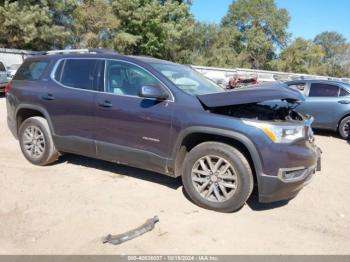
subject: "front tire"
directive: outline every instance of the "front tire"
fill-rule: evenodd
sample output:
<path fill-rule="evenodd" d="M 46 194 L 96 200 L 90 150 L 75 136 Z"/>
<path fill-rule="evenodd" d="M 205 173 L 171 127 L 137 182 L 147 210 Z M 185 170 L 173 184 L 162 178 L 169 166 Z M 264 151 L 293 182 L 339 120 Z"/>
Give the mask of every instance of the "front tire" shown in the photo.
<path fill-rule="evenodd" d="M 57 160 L 59 153 L 56 149 L 52 139 L 50 129 L 48 125 L 47 120 L 41 117 L 30 117 L 24 121 L 20 127 L 19 132 L 19 140 L 21 149 L 23 154 L 27 160 L 33 164 L 43 166 L 51 163 Z"/>
<path fill-rule="evenodd" d="M 339 132 L 340 136 L 344 139 L 348 139 L 350 135 L 350 116 L 346 117 L 340 122 L 339 127 Z"/>
<path fill-rule="evenodd" d="M 223 143 L 215 142 L 205 142 L 193 148 L 185 158 L 182 179 L 185 190 L 193 202 L 202 207 L 213 210 L 223 212 L 232 212 L 241 208 L 246 202 L 253 190 L 254 181 L 251 169 L 248 161 L 240 151 L 233 147 Z"/>

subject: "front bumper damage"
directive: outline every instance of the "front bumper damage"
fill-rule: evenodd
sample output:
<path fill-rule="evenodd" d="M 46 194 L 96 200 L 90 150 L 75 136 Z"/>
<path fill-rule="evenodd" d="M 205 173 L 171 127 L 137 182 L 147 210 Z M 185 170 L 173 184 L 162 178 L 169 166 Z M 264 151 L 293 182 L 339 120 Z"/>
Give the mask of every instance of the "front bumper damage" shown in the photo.
<path fill-rule="evenodd" d="M 275 202 L 276 201 L 289 200 L 295 197 L 300 191 L 304 187 L 309 183 L 313 176 L 316 172 L 321 171 L 321 156 L 322 152 L 320 148 L 315 147 L 315 159 L 314 164 L 307 167 L 284 168 L 280 168 L 277 176 L 261 175 L 259 181 L 259 201 L 263 203 Z"/>

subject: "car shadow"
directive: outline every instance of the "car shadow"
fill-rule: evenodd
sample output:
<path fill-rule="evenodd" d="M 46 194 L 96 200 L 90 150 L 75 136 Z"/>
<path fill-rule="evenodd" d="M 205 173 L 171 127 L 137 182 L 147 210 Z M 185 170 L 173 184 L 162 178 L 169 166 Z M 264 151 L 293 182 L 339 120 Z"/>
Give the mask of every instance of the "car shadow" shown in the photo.
<path fill-rule="evenodd" d="M 256 211 L 264 211 L 282 207 L 288 204 L 290 200 L 286 200 L 269 203 L 260 203 L 259 201 L 259 197 L 257 187 L 255 187 L 251 195 L 247 201 L 247 204 L 251 210 Z"/>
<path fill-rule="evenodd" d="M 271 203 L 260 203 L 259 200 L 257 187 L 254 187 L 254 189 L 250 197 L 249 198 L 246 203 L 252 211 L 265 211 L 277 208 L 279 208 L 288 204 L 290 200 L 280 201 L 275 202 Z M 195 204 L 191 199 L 187 193 L 184 189 L 184 187 L 182 187 L 182 191 L 187 200 L 194 204 Z M 230 213 L 236 213 L 240 211 L 243 207 L 242 205 L 242 207 L 235 211 Z"/>
<path fill-rule="evenodd" d="M 331 137 L 336 138 L 342 140 L 344 139 L 336 132 L 329 130 L 323 130 L 317 129 L 313 129 L 315 135 L 317 135 L 327 137 Z M 350 137 L 347 137 L 349 138 L 345 141 L 350 144 Z"/>
<path fill-rule="evenodd" d="M 182 185 L 181 178 L 174 178 L 153 172 L 140 169 L 106 161 L 96 159 L 72 154 L 64 154 L 53 164 L 66 163 L 83 166 L 113 173 L 123 176 L 128 176 L 133 178 L 142 180 L 154 183 L 165 186 L 172 189 L 176 190 L 182 186 L 182 191 L 187 200 L 195 204 L 188 195 L 184 189 Z M 264 211 L 282 207 L 286 205 L 290 202 L 288 201 L 281 201 L 270 203 L 260 203 L 259 200 L 257 187 L 255 187 L 251 195 L 247 201 L 247 204 L 251 210 L 256 211 Z M 240 209 L 234 212 L 238 212 Z"/>
<path fill-rule="evenodd" d="M 101 170 L 114 173 L 123 176 L 127 176 L 146 181 L 162 185 L 175 190 L 179 188 L 182 184 L 180 179 L 171 177 L 153 172 L 131 167 L 119 164 L 82 156 L 70 154 L 65 154 L 60 157 L 54 164 L 61 163 L 68 163 Z"/>
<path fill-rule="evenodd" d="M 331 137 L 335 138 L 342 139 L 338 133 L 334 131 L 329 130 L 313 129 L 314 134 L 317 135 L 327 137 Z"/>

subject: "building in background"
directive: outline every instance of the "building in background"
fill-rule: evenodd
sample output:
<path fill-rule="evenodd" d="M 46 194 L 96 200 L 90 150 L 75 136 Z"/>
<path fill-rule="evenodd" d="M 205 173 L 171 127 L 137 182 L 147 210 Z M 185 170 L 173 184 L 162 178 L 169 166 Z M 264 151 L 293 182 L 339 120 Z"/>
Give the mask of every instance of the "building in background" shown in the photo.
<path fill-rule="evenodd" d="M 7 75 L 10 80 L 13 77 L 16 72 L 18 68 L 23 62 L 26 57 L 37 54 L 39 53 L 37 52 L 25 50 L 14 49 L 0 48 L 0 60 L 5 66 L 7 70 Z"/>

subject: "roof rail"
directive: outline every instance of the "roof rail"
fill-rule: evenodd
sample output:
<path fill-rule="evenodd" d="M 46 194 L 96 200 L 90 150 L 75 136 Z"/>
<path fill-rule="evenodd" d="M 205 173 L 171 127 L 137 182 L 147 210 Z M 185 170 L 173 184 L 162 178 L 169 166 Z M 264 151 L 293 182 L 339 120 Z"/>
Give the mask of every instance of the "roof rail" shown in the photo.
<path fill-rule="evenodd" d="M 48 55 L 65 54 L 69 54 L 74 53 L 78 54 L 87 53 L 96 53 L 94 54 L 101 53 L 116 53 L 115 51 L 107 49 L 97 48 L 88 48 L 86 49 L 72 49 L 56 50 L 52 50 L 44 52 L 41 54 Z"/>

